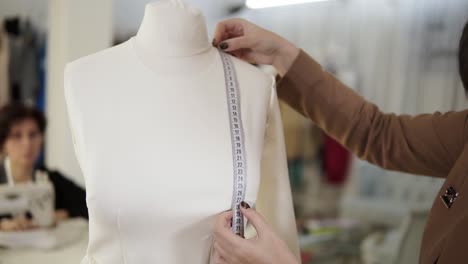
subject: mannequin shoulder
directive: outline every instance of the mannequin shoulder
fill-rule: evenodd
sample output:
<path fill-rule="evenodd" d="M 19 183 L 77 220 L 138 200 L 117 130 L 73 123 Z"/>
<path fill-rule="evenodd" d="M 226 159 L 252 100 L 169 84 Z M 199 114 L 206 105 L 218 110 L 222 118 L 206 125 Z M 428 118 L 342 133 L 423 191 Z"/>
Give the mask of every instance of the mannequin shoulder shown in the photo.
<path fill-rule="evenodd" d="M 255 90 L 259 91 L 260 90 L 267 93 L 268 96 L 271 92 L 271 89 L 273 89 L 275 85 L 275 79 L 273 73 L 269 73 L 269 72 L 262 69 L 257 66 L 250 64 L 237 58 L 233 57 L 233 61 L 236 68 L 237 73 L 241 87 L 245 85 L 250 86 L 255 86 Z"/>
<path fill-rule="evenodd" d="M 128 61 L 127 42 L 111 47 L 89 55 L 80 58 L 68 63 L 65 68 L 64 76 L 66 80 L 83 79 L 83 78 L 87 79 L 95 77 L 104 75 L 109 72 L 111 72 L 121 65 L 125 64 L 126 61 Z"/>

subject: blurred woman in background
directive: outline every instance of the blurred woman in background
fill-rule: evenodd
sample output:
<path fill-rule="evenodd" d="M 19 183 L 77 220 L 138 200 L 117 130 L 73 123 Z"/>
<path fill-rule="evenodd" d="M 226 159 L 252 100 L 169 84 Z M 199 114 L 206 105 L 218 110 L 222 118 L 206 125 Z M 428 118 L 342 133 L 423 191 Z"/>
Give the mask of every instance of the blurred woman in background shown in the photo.
<path fill-rule="evenodd" d="M 30 182 L 35 180 L 35 172 L 39 170 L 47 173 L 55 192 L 55 218 L 56 222 L 71 217 L 79 217 L 88 218 L 88 214 L 85 197 L 85 191 L 67 178 L 58 171 L 51 171 L 44 167 L 37 167 L 38 161 L 44 141 L 44 135 L 46 128 L 46 119 L 43 113 L 32 107 L 17 103 L 13 103 L 0 108 L 0 151 L 4 159 L 0 164 L 0 184 L 7 184 L 12 185 Z M 16 217 L 6 216 L 0 216 L 0 231 L 11 231 L 24 230 L 34 228 L 33 221 L 27 216 L 20 216 Z"/>

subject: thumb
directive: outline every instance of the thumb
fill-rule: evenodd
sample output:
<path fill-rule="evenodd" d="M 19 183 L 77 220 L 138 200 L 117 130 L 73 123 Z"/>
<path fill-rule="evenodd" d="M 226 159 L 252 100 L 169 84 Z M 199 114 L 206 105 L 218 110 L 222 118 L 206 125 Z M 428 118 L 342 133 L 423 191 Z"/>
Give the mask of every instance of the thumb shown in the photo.
<path fill-rule="evenodd" d="M 268 226 L 267 222 L 266 222 L 261 214 L 260 214 L 255 210 L 251 208 L 245 209 L 247 208 L 240 207 L 241 211 L 243 214 L 252 224 L 256 230 L 259 237 L 267 230 Z"/>
<path fill-rule="evenodd" d="M 250 49 L 251 47 L 251 42 L 248 37 L 244 36 L 240 37 L 237 37 L 225 40 L 219 44 L 219 48 L 225 52 L 229 52 L 238 50 L 243 49 Z"/>

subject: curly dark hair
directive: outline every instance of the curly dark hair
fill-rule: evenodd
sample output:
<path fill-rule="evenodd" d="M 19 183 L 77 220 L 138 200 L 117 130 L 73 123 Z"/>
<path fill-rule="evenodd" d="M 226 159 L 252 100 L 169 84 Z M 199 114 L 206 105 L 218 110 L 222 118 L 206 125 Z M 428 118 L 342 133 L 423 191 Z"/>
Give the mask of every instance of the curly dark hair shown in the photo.
<path fill-rule="evenodd" d="M 459 70 L 460 76 L 464 86 L 465 91 L 468 95 L 468 21 L 465 25 L 460 41 L 459 48 L 459 57 L 458 55 L 459 63 Z"/>
<path fill-rule="evenodd" d="M 29 119 L 31 119 L 36 122 L 41 133 L 44 134 L 46 129 L 47 123 L 45 115 L 39 110 L 33 107 L 29 106 L 19 103 L 10 103 L 0 108 L 0 152 L 2 151 L 5 143 L 9 136 L 12 127 L 19 122 Z"/>

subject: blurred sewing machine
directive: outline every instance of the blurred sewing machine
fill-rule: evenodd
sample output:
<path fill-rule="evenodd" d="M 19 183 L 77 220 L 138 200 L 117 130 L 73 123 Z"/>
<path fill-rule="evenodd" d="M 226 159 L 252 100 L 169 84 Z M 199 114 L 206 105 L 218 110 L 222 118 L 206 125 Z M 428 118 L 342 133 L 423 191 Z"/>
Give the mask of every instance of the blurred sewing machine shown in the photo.
<path fill-rule="evenodd" d="M 0 185 L 0 215 L 14 215 L 30 213 L 32 217 L 32 221 L 39 227 L 50 227 L 54 222 L 54 209 L 55 195 L 53 187 L 46 174 L 42 172 L 37 172 L 35 181 L 28 183 L 12 185 Z"/>
<path fill-rule="evenodd" d="M 50 259 L 60 259 L 62 251 L 76 259 L 83 255 L 87 240 L 87 222 L 85 219 L 77 218 L 68 219 L 57 222 L 55 220 L 55 193 L 53 185 L 46 173 L 38 170 L 35 174 L 34 181 L 27 183 L 14 183 L 10 180 L 7 184 L 0 185 L 0 215 L 9 215 L 14 216 L 23 215 L 29 213 L 34 224 L 38 227 L 30 230 L 18 231 L 0 231 L 0 255 L 9 263 L 54 263 Z"/>

